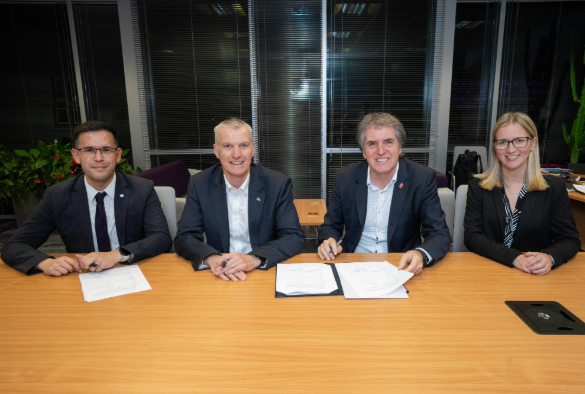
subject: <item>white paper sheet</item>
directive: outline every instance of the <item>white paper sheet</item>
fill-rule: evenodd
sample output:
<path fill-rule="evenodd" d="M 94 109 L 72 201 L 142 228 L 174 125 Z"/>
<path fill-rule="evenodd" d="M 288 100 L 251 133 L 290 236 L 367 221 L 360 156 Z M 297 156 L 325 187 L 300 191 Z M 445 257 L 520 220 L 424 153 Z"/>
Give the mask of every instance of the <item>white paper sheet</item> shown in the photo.
<path fill-rule="evenodd" d="M 340 273 L 339 275 L 341 284 L 343 288 L 345 299 L 353 299 L 376 298 L 397 298 L 404 299 L 409 298 L 407 290 L 404 285 L 400 286 L 400 287 L 389 294 L 376 297 L 359 297 L 350 285 Z"/>
<path fill-rule="evenodd" d="M 403 284 L 411 278 L 413 274 L 403 270 L 399 270 L 394 266 L 387 262 L 365 262 L 361 263 L 340 263 L 335 265 L 344 289 L 345 298 L 408 298 Z"/>
<path fill-rule="evenodd" d="M 579 192 L 580 192 L 585 194 L 585 185 L 575 184 L 573 184 L 573 188 Z"/>
<path fill-rule="evenodd" d="M 125 267 L 116 268 L 99 272 L 95 272 L 79 275 L 85 302 L 90 302 L 152 289 L 137 264 Z"/>
<path fill-rule="evenodd" d="M 288 295 L 328 294 L 338 289 L 331 266 L 323 263 L 305 263 L 301 264 L 281 264 L 277 265 L 276 283 L 276 291 Z"/>

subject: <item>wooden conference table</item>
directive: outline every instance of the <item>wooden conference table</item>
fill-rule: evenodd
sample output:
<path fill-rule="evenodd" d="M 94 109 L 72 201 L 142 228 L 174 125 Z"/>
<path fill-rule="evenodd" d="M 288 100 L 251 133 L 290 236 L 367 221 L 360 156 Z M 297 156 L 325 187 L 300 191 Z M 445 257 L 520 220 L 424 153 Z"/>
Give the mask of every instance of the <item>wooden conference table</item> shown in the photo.
<path fill-rule="evenodd" d="M 246 282 L 226 283 L 206 272 L 195 273 L 187 262 L 172 253 L 139 263 L 153 290 L 89 303 L 84 302 L 77 273 L 56 279 L 39 274 L 29 278 L 0 263 L 0 393 L 435 393 L 583 393 L 585 389 L 585 336 L 537 336 L 503 302 L 507 300 L 556 300 L 580 317 L 585 319 L 585 252 L 546 276 L 532 276 L 468 253 L 454 253 L 409 281 L 410 299 L 346 300 L 340 296 L 274 299 L 275 270 L 251 272 Z M 337 262 L 387 260 L 396 265 L 400 254 L 377 255 L 345 254 Z M 290 262 L 316 262 L 315 254 L 295 256 Z"/>

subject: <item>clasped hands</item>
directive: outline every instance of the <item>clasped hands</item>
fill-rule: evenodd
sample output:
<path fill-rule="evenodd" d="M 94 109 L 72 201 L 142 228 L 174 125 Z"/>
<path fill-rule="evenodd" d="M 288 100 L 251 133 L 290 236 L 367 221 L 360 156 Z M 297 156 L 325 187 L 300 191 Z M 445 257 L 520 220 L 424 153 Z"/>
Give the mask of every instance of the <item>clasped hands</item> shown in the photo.
<path fill-rule="evenodd" d="M 257 268 L 262 263 L 256 256 L 234 252 L 221 255 L 214 254 L 209 256 L 203 260 L 203 263 L 209 266 L 212 273 L 225 281 L 232 281 L 236 282 L 240 280 L 242 281 L 246 280 L 246 276 L 245 272 L 249 272 Z M 226 263 L 225 268 L 221 268 L 224 261 Z"/>
<path fill-rule="evenodd" d="M 399 262 L 398 269 L 407 271 L 417 275 L 421 273 L 423 268 L 424 262 L 421 252 L 417 250 L 410 250 L 404 254 Z M 337 241 L 333 238 L 329 238 L 320 245 L 318 249 L 318 256 L 323 260 L 335 260 L 335 257 L 342 252 L 343 248 L 341 245 L 337 245 Z M 408 263 L 408 266 L 405 270 L 405 268 Z"/>
<path fill-rule="evenodd" d="M 514 267 L 518 269 L 527 273 L 531 273 L 537 275 L 545 275 L 551 270 L 552 266 L 552 261 L 549 255 L 545 253 L 531 252 L 526 252 L 526 253 L 519 255 L 513 262 Z"/>
<path fill-rule="evenodd" d="M 62 256 L 55 259 L 49 258 L 44 260 L 37 265 L 37 269 L 42 270 L 46 275 L 53 276 L 59 276 L 66 275 L 74 271 L 81 273 L 83 269 L 93 272 L 99 272 L 103 270 L 111 268 L 123 260 L 124 256 L 122 256 L 118 249 L 108 252 L 93 252 L 86 255 L 76 254 L 76 260 L 67 256 Z M 95 266 L 90 265 L 95 264 Z"/>

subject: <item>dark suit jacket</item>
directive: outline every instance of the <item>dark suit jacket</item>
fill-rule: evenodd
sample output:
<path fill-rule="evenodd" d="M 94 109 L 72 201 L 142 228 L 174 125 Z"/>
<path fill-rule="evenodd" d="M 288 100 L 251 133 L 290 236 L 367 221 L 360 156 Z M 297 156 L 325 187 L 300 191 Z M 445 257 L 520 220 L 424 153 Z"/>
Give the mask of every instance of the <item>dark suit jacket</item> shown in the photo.
<path fill-rule="evenodd" d="M 304 240 L 304 233 L 301 229 L 296 209 L 293 203 L 291 180 L 282 174 L 252 163 L 251 167 L 248 196 L 248 214 L 250 238 L 252 250 L 249 254 L 266 258 L 266 269 L 301 252 Z M 229 252 L 229 226 L 225 182 L 221 163 L 192 176 L 190 180 L 187 199 L 175 240 L 175 251 L 182 257 L 192 262 L 194 270 L 198 269 L 203 259 L 210 255 Z M 203 232 L 207 236 L 207 243 L 203 242 Z"/>
<path fill-rule="evenodd" d="M 429 253 L 435 262 L 444 257 L 451 246 L 452 240 L 445 219 L 445 215 L 440 205 L 440 200 L 437 192 L 435 171 L 429 168 L 404 158 L 400 158 L 397 179 L 394 188 L 388 223 L 388 252 L 404 252 L 420 247 Z M 368 164 L 366 160 L 343 168 L 338 172 L 325 219 L 319 231 L 319 242 L 332 238 L 339 241 L 345 224 L 344 251 L 351 253 L 355 250 L 361 238 L 366 218 L 368 197 L 367 174 Z M 423 236 L 424 242 L 420 241 Z"/>
<path fill-rule="evenodd" d="M 75 177 L 50 187 L 46 191 L 44 197 L 27 220 L 14 234 L 2 249 L 1 255 L 4 262 L 14 268 L 30 275 L 41 272 L 34 267 L 49 256 L 35 249 L 42 245 L 56 228 L 64 242 L 67 253 L 85 253 L 94 252 L 94 248 L 88 200 L 84 180 L 84 174 Z M 167 222 L 152 181 L 130 175 L 117 171 L 114 205 L 117 236 L 120 246 L 134 254 L 133 262 L 168 252 L 172 244 Z"/>
<path fill-rule="evenodd" d="M 528 192 L 525 197 L 523 208 L 518 221 L 512 244 L 510 248 L 503 245 L 505 229 L 505 209 L 503 199 L 503 188 L 496 187 L 491 191 L 485 190 L 479 186 L 479 179 L 475 178 L 468 185 L 467 203 L 464 224 L 465 231 L 464 244 L 470 251 L 491 259 L 513 268 L 513 260 L 522 253 L 530 251 L 550 254 L 554 260 L 553 268 L 556 268 L 569 260 L 580 250 L 581 244 L 574 220 L 570 203 L 564 180 L 558 177 L 550 176 L 544 176 L 550 187 L 543 191 Z"/>

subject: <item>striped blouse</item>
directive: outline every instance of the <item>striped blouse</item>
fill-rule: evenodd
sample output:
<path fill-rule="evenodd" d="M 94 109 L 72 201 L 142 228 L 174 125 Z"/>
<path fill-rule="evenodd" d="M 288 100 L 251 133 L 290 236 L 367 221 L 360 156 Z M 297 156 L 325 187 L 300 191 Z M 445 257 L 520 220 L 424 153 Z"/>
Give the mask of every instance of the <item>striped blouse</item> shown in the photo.
<path fill-rule="evenodd" d="M 503 200 L 505 208 L 506 222 L 504 238 L 504 246 L 511 247 L 513 240 L 514 235 L 522 208 L 524 204 L 524 198 L 527 194 L 526 179 L 519 194 L 515 209 L 513 213 L 511 211 L 510 204 L 508 199 L 506 195 L 504 186 L 502 186 L 503 192 Z M 502 179 L 501 183 L 504 184 Z"/>

